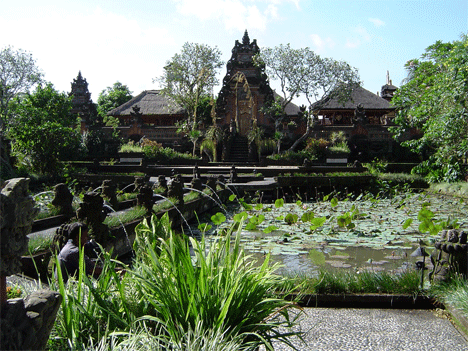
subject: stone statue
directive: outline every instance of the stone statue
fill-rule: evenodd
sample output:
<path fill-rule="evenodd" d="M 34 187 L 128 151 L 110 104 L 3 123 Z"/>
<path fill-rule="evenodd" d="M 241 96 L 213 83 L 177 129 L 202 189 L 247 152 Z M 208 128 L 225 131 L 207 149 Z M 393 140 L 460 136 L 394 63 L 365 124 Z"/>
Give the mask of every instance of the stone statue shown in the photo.
<path fill-rule="evenodd" d="M 27 249 L 28 240 L 27 236 L 31 231 L 33 220 L 38 211 L 32 197 L 28 194 L 29 188 L 29 178 L 15 178 L 6 182 L 0 192 L 1 253 L 0 258 L 0 291 L 1 295 L 0 316 L 0 343 L 2 350 L 41 350 L 45 348 L 61 302 L 61 294 L 47 290 L 40 290 L 33 293 L 24 299 L 19 298 L 7 300 L 6 287 L 6 276 L 21 272 L 21 255 L 25 253 Z"/>
<path fill-rule="evenodd" d="M 59 211 L 59 214 L 63 215 L 69 218 L 73 217 L 75 213 L 74 212 L 72 204 L 73 200 L 73 196 L 70 191 L 67 185 L 63 183 L 59 183 L 54 188 L 54 198 L 52 201 L 52 205 L 56 207 Z"/>
<path fill-rule="evenodd" d="M 435 248 L 431 254 L 431 261 L 433 265 L 433 269 L 429 275 L 429 279 L 437 281 L 445 281 L 449 278 L 450 274 L 456 273 L 463 274 L 466 278 L 468 274 L 467 267 L 467 254 L 468 250 L 467 239 L 467 232 L 456 229 L 451 229 L 449 230 L 442 230 L 440 233 L 440 241 L 437 241 L 434 246 Z"/>
<path fill-rule="evenodd" d="M 139 188 L 139 192 L 137 195 L 137 204 L 138 206 L 142 206 L 146 208 L 147 213 L 151 213 L 152 212 L 152 208 L 154 204 L 154 199 L 152 187 L 148 185 L 144 185 Z"/>
<path fill-rule="evenodd" d="M 96 240 L 100 244 L 105 247 L 109 236 L 109 230 L 108 226 L 103 223 L 107 215 L 106 211 L 104 209 L 104 203 L 103 199 L 100 194 L 93 192 L 89 192 L 84 195 L 83 201 L 80 205 L 80 207 L 77 211 L 77 218 L 82 221 L 86 223 L 90 229 L 90 237 Z"/>
<path fill-rule="evenodd" d="M 367 124 L 367 119 L 363 105 L 360 103 L 359 103 L 356 108 L 354 112 L 354 121 L 359 124 Z"/>
<path fill-rule="evenodd" d="M 118 201 L 116 193 L 117 188 L 115 184 L 113 184 L 112 180 L 104 180 L 101 187 L 103 197 L 108 200 L 109 203 L 113 210 L 116 211 L 118 210 Z"/>
<path fill-rule="evenodd" d="M 183 184 L 182 179 L 180 175 L 174 175 L 168 189 L 168 197 L 176 199 L 174 204 L 179 208 L 180 211 L 180 207 L 184 205 L 183 190 Z"/>

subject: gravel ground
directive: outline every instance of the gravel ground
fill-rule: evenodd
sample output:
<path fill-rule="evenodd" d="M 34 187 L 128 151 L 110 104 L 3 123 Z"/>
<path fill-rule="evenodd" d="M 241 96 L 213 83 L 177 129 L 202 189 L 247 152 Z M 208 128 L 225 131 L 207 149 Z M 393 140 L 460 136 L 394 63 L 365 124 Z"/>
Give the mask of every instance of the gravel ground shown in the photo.
<path fill-rule="evenodd" d="M 393 350 L 404 351 L 412 350 L 417 351 L 457 351 L 468 350 L 468 340 L 452 324 L 443 311 L 433 310 L 399 310 L 393 309 L 305 308 L 304 313 L 300 318 L 300 327 L 304 334 L 304 343 L 299 340 L 294 340 L 294 345 L 300 350 L 329 351 L 333 350 L 348 351 L 389 351 Z M 274 350 L 293 350 L 278 343 Z"/>

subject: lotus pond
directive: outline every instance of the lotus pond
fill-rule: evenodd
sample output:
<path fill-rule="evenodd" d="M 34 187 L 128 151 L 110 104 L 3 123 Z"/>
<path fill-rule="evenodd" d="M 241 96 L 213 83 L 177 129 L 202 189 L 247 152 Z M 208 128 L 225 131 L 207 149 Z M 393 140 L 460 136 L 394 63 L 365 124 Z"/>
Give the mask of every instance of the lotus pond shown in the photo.
<path fill-rule="evenodd" d="M 216 240 L 226 227 L 234 222 L 243 222 L 242 243 L 246 252 L 261 263 L 265 254 L 270 253 L 272 261 L 282 263 L 281 272 L 315 274 L 321 269 L 336 268 L 379 271 L 383 270 L 395 272 L 414 266 L 414 262 L 422 258 L 409 256 L 422 243 L 430 251 L 439 231 L 446 228 L 465 228 L 467 224 L 468 203 L 462 199 L 428 193 L 411 193 L 407 192 L 388 198 L 375 197 L 369 194 L 354 197 L 350 195 L 339 200 L 337 196 L 325 196 L 322 201 L 304 203 L 300 201 L 293 203 L 286 203 L 281 199 L 276 200 L 274 204 L 247 204 L 240 199 L 244 210 L 235 214 L 230 220 L 223 222 L 219 213 L 211 217 L 215 227 L 207 232 L 207 239 Z"/>

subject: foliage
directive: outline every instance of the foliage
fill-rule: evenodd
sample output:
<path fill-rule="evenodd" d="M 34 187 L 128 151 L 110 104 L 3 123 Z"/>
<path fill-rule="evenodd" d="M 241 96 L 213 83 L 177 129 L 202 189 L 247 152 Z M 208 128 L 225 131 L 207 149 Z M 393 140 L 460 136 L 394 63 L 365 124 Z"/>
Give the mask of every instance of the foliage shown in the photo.
<path fill-rule="evenodd" d="M 29 92 L 31 88 L 37 84 L 41 83 L 43 74 L 37 66 L 32 54 L 20 49 L 16 50 L 12 46 L 7 46 L 0 50 L 0 130 L 2 130 L 4 124 L 9 125 L 9 106 L 11 101 L 20 94 L 24 94 Z"/>
<path fill-rule="evenodd" d="M 162 87 L 162 93 L 168 96 L 178 105 L 182 106 L 187 112 L 191 120 L 189 123 L 192 129 L 196 129 L 198 122 L 197 113 L 203 96 L 210 96 L 212 88 L 218 83 L 216 76 L 218 70 L 222 67 L 223 63 L 220 58 L 222 54 L 217 47 L 213 48 L 207 45 L 187 42 L 183 46 L 181 52 L 176 54 L 169 60 L 164 68 L 164 72 L 162 76 L 154 80 L 159 82 Z"/>
<path fill-rule="evenodd" d="M 468 151 L 468 107 L 467 103 L 468 89 L 468 35 L 463 35 L 460 40 L 449 43 L 438 41 L 427 48 L 421 58 L 408 61 L 405 67 L 408 72 L 407 82 L 396 92 L 392 100 L 397 109 L 397 115 L 394 121 L 398 126 L 393 129 L 396 139 L 400 140 L 408 133 L 415 130 L 421 133 L 420 138 L 403 141 L 403 145 L 426 158 L 415 171 L 419 174 L 427 176 L 430 182 L 446 181 L 450 182 L 459 179 L 464 175 L 459 165 Z"/>
<path fill-rule="evenodd" d="M 305 150 L 306 151 L 315 156 L 315 158 L 320 159 L 321 159 L 325 158 L 327 149 L 330 144 L 330 142 L 322 138 L 318 139 L 312 138 L 308 138 L 306 143 Z"/>
<path fill-rule="evenodd" d="M 284 153 L 267 156 L 268 159 L 270 159 L 278 161 L 282 161 L 282 160 L 288 163 L 292 163 L 302 165 L 305 159 L 311 160 L 314 160 L 318 158 L 312 153 L 306 150 L 301 150 L 296 152 L 288 150 L 284 152 Z"/>
<path fill-rule="evenodd" d="M 253 58 L 256 65 L 262 67 L 266 66 L 266 72 L 271 79 L 279 81 L 282 95 L 280 100 L 272 101 L 271 105 L 266 107 L 268 112 L 275 121 L 275 125 L 285 121 L 285 107 L 295 98 L 304 94 L 309 104 L 309 109 L 302 108 L 302 116 L 306 121 L 306 131 L 303 136 L 297 139 L 289 149 L 293 152 L 309 135 L 318 111 L 330 99 L 337 97 L 343 101 L 348 100 L 354 86 L 359 83 L 359 77 L 356 69 L 345 62 L 327 58 L 322 58 L 307 47 L 299 49 L 294 49 L 288 44 L 272 48 L 263 48 L 261 52 Z"/>
<path fill-rule="evenodd" d="M 49 83 L 45 86 L 38 86 L 34 92 L 21 98 L 16 98 L 11 104 L 10 110 L 12 117 L 8 127 L 8 135 L 13 141 L 13 152 L 20 157 L 20 161 L 28 162 L 32 170 L 45 174 L 61 174 L 61 161 L 75 159 L 80 153 L 80 137 L 78 131 L 74 129 L 77 121 L 71 112 L 72 107 L 71 98 L 64 93 L 60 93 L 54 89 L 53 85 Z"/>
<path fill-rule="evenodd" d="M 451 279 L 446 282 L 440 282 L 436 284 L 431 285 L 429 289 L 429 295 L 435 297 L 439 301 L 444 304 L 450 305 L 454 309 L 461 312 L 462 315 L 466 318 L 468 318 L 468 286 L 466 278 L 460 275 L 456 275 L 451 277 Z"/>
<path fill-rule="evenodd" d="M 273 297 L 273 291 L 282 278 L 273 274 L 274 268 L 270 267 L 268 257 L 260 267 L 256 268 L 245 257 L 239 243 L 240 231 L 236 236 L 235 243 L 231 245 L 231 234 L 226 235 L 208 249 L 203 238 L 199 242 L 192 238 L 178 236 L 168 231 L 168 239 L 159 238 L 157 250 L 151 244 L 145 247 L 146 253 L 144 262 L 137 261 L 135 268 L 135 277 L 143 297 L 152 304 L 157 314 L 147 319 L 163 324 L 172 341 L 177 343 L 183 340 L 185 334 L 202 323 L 204 330 L 224 331 L 227 339 L 242 337 L 244 345 L 256 346 L 263 344 L 271 349 L 273 340 L 277 340 L 290 344 L 286 337 L 295 334 L 288 329 L 283 332 L 277 328 L 293 325 L 286 307 L 292 306 L 290 302 Z M 274 319 L 274 315 L 282 315 L 281 319 Z M 192 246 L 194 257 L 190 254 Z"/>
<path fill-rule="evenodd" d="M 22 293 L 21 289 L 19 287 L 15 286 L 16 287 L 8 286 L 6 288 L 7 299 L 12 299 L 21 297 Z"/>
<path fill-rule="evenodd" d="M 130 141 L 126 143 L 121 145 L 119 151 L 121 153 L 138 153 L 143 152 L 143 148 L 142 147 L 140 144 L 135 144 L 135 142 L 134 141 Z"/>
<path fill-rule="evenodd" d="M 321 269 L 317 277 L 298 276 L 289 278 L 293 281 L 289 284 L 302 286 L 301 294 L 315 294 L 372 293 L 395 294 L 408 294 L 417 295 L 420 291 L 420 276 L 419 272 L 412 270 L 405 271 L 399 274 L 393 274 L 386 272 L 381 272 L 357 271 L 358 272 L 333 270 L 333 271 Z"/>
<path fill-rule="evenodd" d="M 431 184 L 429 190 L 430 191 L 436 193 L 448 195 L 455 197 L 466 198 L 468 198 L 468 183 L 466 182 L 456 182 L 452 183 L 443 183 Z"/>
<path fill-rule="evenodd" d="M 177 160 L 195 160 L 199 159 L 198 157 L 185 153 L 178 152 L 173 149 L 169 147 L 162 147 L 162 145 L 154 141 L 145 139 L 142 143 L 142 149 L 147 160 L 156 161 L 163 164 L 165 163 L 168 164 L 172 161 Z"/>
<path fill-rule="evenodd" d="M 118 119 L 107 116 L 107 113 L 113 109 L 118 107 L 133 98 L 132 93 L 127 86 L 117 81 L 112 87 L 107 87 L 106 89 L 102 90 L 98 98 L 98 102 L 97 109 L 99 115 L 102 119 L 106 125 L 116 127 L 118 126 Z"/>
<path fill-rule="evenodd" d="M 81 136 L 81 145 L 84 151 L 89 158 L 92 158 L 106 156 L 117 156 L 120 147 L 121 141 L 119 137 L 114 134 L 107 133 L 101 129 L 91 129 L 84 132 Z"/>

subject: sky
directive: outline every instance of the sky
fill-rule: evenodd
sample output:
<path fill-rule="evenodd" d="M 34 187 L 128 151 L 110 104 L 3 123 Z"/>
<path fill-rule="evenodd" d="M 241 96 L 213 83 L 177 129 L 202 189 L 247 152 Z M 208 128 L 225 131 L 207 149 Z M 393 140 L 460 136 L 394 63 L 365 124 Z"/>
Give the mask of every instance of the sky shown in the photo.
<path fill-rule="evenodd" d="M 399 87 L 406 76 L 405 63 L 422 55 L 427 47 L 439 40 L 446 42 L 458 40 L 462 34 L 468 34 L 468 0 L 255 0 L 40 0 L 22 0 L 3 3 L 0 9 L 0 49 L 9 46 L 30 52 L 36 60 L 37 66 L 43 71 L 45 79 L 53 84 L 58 91 L 71 91 L 71 83 L 80 71 L 87 80 L 93 101 L 97 101 L 100 92 L 118 81 L 128 86 L 135 96 L 144 90 L 160 88 L 153 80 L 162 75 L 163 67 L 174 54 L 179 53 L 185 42 L 205 44 L 220 49 L 224 63 L 230 59 L 235 40 L 241 41 L 246 29 L 251 40 L 256 39 L 259 47 L 273 47 L 288 43 L 294 48 L 308 47 L 322 56 L 345 61 L 358 70 L 364 89 L 377 93 L 386 82 L 387 70 L 394 86 Z M 225 65 L 218 74 L 220 82 L 226 73 Z M 278 90 L 280 84 L 270 80 L 271 87 Z M 297 105 L 305 103 L 306 99 L 300 98 L 294 101 Z M 216 95 L 220 89 L 220 85 L 213 90 Z"/>

